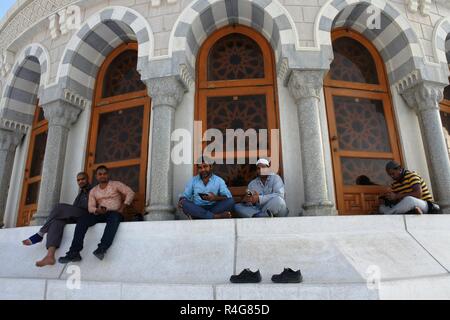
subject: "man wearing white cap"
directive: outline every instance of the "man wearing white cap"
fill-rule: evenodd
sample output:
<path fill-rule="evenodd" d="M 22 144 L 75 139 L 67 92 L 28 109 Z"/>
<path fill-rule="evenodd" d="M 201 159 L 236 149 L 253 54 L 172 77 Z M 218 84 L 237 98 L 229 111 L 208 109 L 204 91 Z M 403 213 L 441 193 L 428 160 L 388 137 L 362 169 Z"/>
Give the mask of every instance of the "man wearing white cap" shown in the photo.
<path fill-rule="evenodd" d="M 249 183 L 247 195 L 243 198 L 241 203 L 235 205 L 235 211 L 238 217 L 244 218 L 257 217 L 283 217 L 288 215 L 288 209 L 285 200 L 285 191 L 284 184 L 280 176 L 270 171 L 270 162 L 266 159 L 259 159 L 256 164 L 258 177 Z"/>

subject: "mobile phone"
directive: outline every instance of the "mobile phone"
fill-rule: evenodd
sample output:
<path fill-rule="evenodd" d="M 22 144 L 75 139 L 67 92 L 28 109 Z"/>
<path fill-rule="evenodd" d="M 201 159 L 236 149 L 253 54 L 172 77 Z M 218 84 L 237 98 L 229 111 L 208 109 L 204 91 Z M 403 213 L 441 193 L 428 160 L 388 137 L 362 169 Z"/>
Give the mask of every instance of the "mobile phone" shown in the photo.
<path fill-rule="evenodd" d="M 247 190 L 247 194 L 246 192 L 247 196 L 249 196 L 249 197 L 253 196 L 253 194 L 251 190 Z"/>
<path fill-rule="evenodd" d="M 199 193 L 199 196 L 203 199 L 209 196 L 209 194 L 207 193 Z"/>

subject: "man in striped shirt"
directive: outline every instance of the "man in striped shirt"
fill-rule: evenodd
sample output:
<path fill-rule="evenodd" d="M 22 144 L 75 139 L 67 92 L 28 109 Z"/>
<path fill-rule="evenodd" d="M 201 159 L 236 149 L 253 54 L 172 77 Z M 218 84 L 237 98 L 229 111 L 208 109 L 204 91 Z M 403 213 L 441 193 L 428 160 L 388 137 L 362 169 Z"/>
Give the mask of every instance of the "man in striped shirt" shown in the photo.
<path fill-rule="evenodd" d="M 394 181 L 391 185 L 391 191 L 379 198 L 384 202 L 380 205 L 380 212 L 384 214 L 403 214 L 412 212 L 419 214 L 428 213 L 429 207 L 428 202 L 433 203 L 434 201 L 432 196 L 424 180 L 416 173 L 403 168 L 400 164 L 394 161 L 389 161 L 386 166 L 386 172 Z"/>

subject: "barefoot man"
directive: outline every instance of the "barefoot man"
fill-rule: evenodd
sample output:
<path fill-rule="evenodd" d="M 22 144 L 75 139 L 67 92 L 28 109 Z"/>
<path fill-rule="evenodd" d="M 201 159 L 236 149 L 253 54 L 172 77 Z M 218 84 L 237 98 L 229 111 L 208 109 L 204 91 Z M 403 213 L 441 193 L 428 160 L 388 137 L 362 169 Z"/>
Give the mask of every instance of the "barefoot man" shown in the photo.
<path fill-rule="evenodd" d="M 231 211 L 234 205 L 234 201 L 230 192 L 226 185 L 225 181 L 221 178 L 213 174 L 212 163 L 202 158 L 202 163 L 197 165 L 198 175 L 192 178 L 186 185 L 184 193 L 180 199 L 178 205 L 183 211 L 188 216 L 199 219 L 218 219 L 231 218 Z"/>
<path fill-rule="evenodd" d="M 76 177 L 79 188 L 79 193 L 72 205 L 66 204 L 59 204 L 53 209 L 44 225 L 38 232 L 27 239 L 22 241 L 23 245 L 30 246 L 42 241 L 45 234 L 47 234 L 47 241 L 46 245 L 47 249 L 47 255 L 41 260 L 36 262 L 36 266 L 41 267 L 55 264 L 55 252 L 59 247 L 62 239 L 64 228 L 67 223 L 76 223 L 80 217 L 88 213 L 88 202 L 91 186 L 88 181 L 88 175 L 84 172 L 80 172 Z"/>

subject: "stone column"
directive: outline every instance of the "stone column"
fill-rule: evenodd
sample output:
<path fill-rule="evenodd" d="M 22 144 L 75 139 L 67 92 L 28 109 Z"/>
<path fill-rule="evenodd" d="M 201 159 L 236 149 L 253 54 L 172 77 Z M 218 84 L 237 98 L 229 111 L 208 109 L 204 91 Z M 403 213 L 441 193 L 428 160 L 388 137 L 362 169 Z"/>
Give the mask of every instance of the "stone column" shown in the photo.
<path fill-rule="evenodd" d="M 2 228 L 4 224 L 5 211 L 9 188 L 12 171 L 16 149 L 17 146 L 22 138 L 23 134 L 10 130 L 4 128 L 0 128 L 0 228 Z"/>
<path fill-rule="evenodd" d="M 326 176 L 322 134 L 320 119 L 319 108 L 320 95 L 323 85 L 324 70 L 293 70 L 288 81 L 288 88 L 298 107 L 299 126 L 301 142 L 302 167 L 304 180 L 305 194 L 304 215 L 310 216 L 325 215 L 331 215 L 335 214 L 334 206 L 328 195 L 328 188 Z"/>
<path fill-rule="evenodd" d="M 149 95 L 152 99 L 152 112 L 151 116 L 152 120 L 151 145 L 150 180 L 148 186 L 150 193 L 150 205 L 148 209 L 149 214 L 146 216 L 146 220 L 173 220 L 175 209 L 173 205 L 173 164 L 171 158 L 171 135 L 174 129 L 174 121 L 175 111 L 182 99 L 186 90 L 183 84 L 175 76 L 164 77 L 145 80 L 148 88 Z"/>
<path fill-rule="evenodd" d="M 59 202 L 60 198 L 62 179 L 63 174 L 68 135 L 70 127 L 77 119 L 82 109 L 76 105 L 63 100 L 55 100 L 42 105 L 45 117 L 48 121 L 48 132 L 40 188 L 37 213 L 33 216 L 32 225 L 42 225 L 55 205 Z"/>
<path fill-rule="evenodd" d="M 403 91 L 402 94 L 409 106 L 415 110 L 418 116 L 427 161 L 434 197 L 441 207 L 444 213 L 450 213 L 450 164 L 448 152 L 443 131 L 439 108 L 439 103 L 443 98 L 443 91 L 444 85 L 427 82 L 423 82 Z"/>

